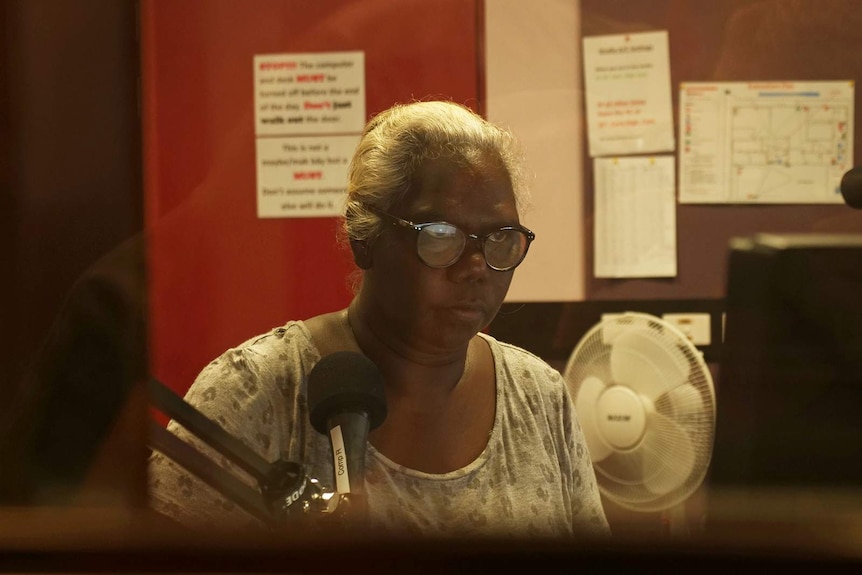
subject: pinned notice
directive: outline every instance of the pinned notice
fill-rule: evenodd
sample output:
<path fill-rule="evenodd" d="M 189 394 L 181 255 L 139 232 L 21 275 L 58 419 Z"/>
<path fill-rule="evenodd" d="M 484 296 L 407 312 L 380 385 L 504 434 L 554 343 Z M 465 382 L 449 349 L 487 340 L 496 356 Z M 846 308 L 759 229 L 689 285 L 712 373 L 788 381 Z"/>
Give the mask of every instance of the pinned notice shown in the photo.
<path fill-rule="evenodd" d="M 359 132 L 364 128 L 365 117 L 364 52 L 346 52 L 338 53 L 259 55 L 254 57 L 255 105 L 256 135 L 271 135 L 339 133 Z"/>
<path fill-rule="evenodd" d="M 676 228 L 674 186 L 675 163 L 673 155 L 656 157 L 598 158 L 594 160 L 595 186 L 595 235 L 594 240 L 595 276 L 599 278 L 667 277 L 674 277 L 677 273 Z"/>
<path fill-rule="evenodd" d="M 584 38 L 584 69 L 589 151 L 591 157 L 673 151 L 675 147 L 669 64 L 668 35 L 666 31 L 644 33 L 588 37 Z"/>
<path fill-rule="evenodd" d="M 730 204 L 818 204 L 843 203 L 840 187 L 841 178 L 853 165 L 855 81 L 847 80 L 826 82 L 784 81 L 702 83 L 683 83 L 680 88 L 680 203 Z"/>
<path fill-rule="evenodd" d="M 348 163 L 357 145 L 366 119 L 364 68 L 364 55 L 361 51 L 332 53 L 259 55 L 254 57 L 254 67 L 257 203 L 258 217 L 330 217 L 340 214 L 346 193 Z"/>

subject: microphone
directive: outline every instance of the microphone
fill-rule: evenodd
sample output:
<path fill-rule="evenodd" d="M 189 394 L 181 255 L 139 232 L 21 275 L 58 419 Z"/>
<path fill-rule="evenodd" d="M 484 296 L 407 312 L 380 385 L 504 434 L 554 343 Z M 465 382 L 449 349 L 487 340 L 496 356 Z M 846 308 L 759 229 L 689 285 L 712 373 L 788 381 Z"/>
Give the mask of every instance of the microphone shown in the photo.
<path fill-rule="evenodd" d="M 336 493 L 349 495 L 360 508 L 360 513 L 364 513 L 364 490 L 365 460 L 368 432 L 381 425 L 387 414 L 387 408 L 382 377 L 377 367 L 365 356 L 356 352 L 340 351 L 326 356 L 315 365 L 308 377 L 308 402 L 311 425 L 320 433 L 329 436 L 333 454 L 334 474 Z"/>
<path fill-rule="evenodd" d="M 854 167 L 843 175 L 840 185 L 840 190 L 846 204 L 855 209 L 862 209 L 862 167 Z"/>

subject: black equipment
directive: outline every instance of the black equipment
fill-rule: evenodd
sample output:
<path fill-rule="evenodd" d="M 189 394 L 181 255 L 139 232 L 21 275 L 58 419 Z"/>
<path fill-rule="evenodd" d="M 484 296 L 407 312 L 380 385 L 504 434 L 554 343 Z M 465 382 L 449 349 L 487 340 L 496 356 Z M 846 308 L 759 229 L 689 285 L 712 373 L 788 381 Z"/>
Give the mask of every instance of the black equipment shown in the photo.
<path fill-rule="evenodd" d="M 845 203 L 849 206 L 855 209 L 862 209 L 862 167 L 854 167 L 843 175 L 840 185 L 840 190 Z"/>
<path fill-rule="evenodd" d="M 761 235 L 737 239 L 731 243 L 728 274 L 725 355 L 721 368 L 717 398 L 718 416 L 709 483 L 715 487 L 741 488 L 806 487 L 856 487 L 862 482 L 862 436 L 859 424 L 862 395 L 862 235 Z"/>

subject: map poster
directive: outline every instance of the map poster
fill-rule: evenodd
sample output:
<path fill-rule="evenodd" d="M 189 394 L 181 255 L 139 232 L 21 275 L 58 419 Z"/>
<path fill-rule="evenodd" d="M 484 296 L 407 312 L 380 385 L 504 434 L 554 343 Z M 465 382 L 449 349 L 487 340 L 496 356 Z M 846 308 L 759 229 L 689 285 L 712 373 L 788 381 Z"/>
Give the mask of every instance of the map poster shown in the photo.
<path fill-rule="evenodd" d="M 843 203 L 839 183 L 844 173 L 853 167 L 854 107 L 854 83 L 850 81 L 815 82 L 769 82 L 708 83 L 683 83 L 680 88 L 679 203 L 810 204 Z"/>

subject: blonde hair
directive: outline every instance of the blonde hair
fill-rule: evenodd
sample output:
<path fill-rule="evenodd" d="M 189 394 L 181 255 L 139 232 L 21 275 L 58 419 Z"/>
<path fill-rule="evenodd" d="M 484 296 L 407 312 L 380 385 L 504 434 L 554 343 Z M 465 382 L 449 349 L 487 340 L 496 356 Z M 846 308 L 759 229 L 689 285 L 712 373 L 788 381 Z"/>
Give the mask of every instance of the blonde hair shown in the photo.
<path fill-rule="evenodd" d="M 498 165 L 507 173 L 512 185 L 519 214 L 525 209 L 528 198 L 522 167 L 522 156 L 516 141 L 511 133 L 486 121 L 467 107 L 449 101 L 423 101 L 407 104 L 399 104 L 378 114 L 368 122 L 349 166 L 347 193 L 343 214 L 342 240 L 372 241 L 383 228 L 380 219 L 371 209 L 386 211 L 396 202 L 404 196 L 414 183 L 421 168 L 427 161 L 442 158 L 467 166 L 489 161 Z"/>

